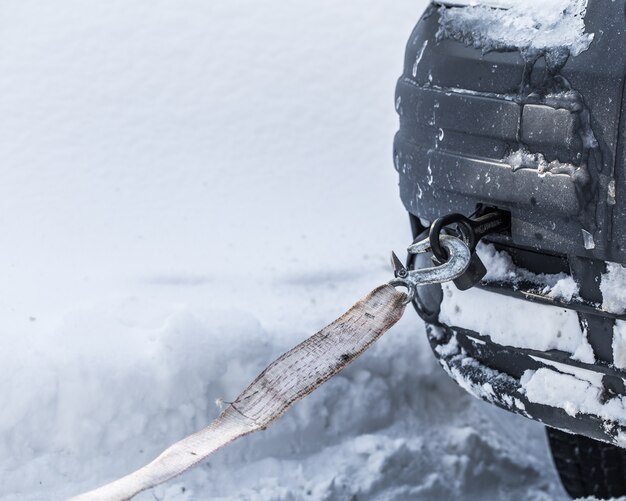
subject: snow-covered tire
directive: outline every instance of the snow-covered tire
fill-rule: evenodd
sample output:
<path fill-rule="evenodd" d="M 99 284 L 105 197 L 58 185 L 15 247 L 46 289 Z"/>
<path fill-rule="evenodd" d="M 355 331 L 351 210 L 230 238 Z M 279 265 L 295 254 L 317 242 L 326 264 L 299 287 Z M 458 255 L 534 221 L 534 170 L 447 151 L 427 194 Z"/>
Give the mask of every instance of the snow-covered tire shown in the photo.
<path fill-rule="evenodd" d="M 547 427 L 547 433 L 554 462 L 564 488 L 573 499 L 594 496 L 599 499 L 607 499 L 626 495 L 626 449 L 578 435 L 574 435 Z"/>

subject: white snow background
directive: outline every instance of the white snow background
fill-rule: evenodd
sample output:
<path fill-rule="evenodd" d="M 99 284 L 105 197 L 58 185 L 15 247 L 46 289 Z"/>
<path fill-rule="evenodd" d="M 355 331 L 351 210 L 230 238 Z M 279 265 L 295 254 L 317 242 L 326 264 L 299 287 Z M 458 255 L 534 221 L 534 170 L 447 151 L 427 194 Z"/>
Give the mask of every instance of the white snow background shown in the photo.
<path fill-rule="evenodd" d="M 405 43 L 426 1 L 319 0 L 315 2 L 166 0 L 12 0 L 0 0 L 0 366 L 0 500 L 57 500 L 108 481 L 142 465 L 174 441 L 205 426 L 219 411 L 214 400 L 234 398 L 269 361 L 335 318 L 371 288 L 390 278 L 389 250 L 403 251 L 409 241 L 408 221 L 400 202 L 391 156 L 392 139 L 397 123 L 393 102 L 395 81 L 401 71 Z M 305 399 L 268 431 L 242 439 L 175 481 L 138 497 L 145 500 L 251 500 L 564 499 L 550 460 L 542 426 L 473 399 L 457 387 L 433 360 L 419 318 L 409 310 L 403 321 L 348 370 Z"/>

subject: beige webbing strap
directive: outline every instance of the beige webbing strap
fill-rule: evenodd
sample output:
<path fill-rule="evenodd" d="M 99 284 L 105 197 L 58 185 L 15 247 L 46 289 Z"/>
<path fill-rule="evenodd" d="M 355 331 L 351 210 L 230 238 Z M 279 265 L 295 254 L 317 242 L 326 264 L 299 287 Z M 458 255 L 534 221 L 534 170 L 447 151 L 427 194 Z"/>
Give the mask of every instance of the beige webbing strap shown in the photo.
<path fill-rule="evenodd" d="M 406 295 L 388 284 L 377 288 L 358 302 L 345 314 L 323 329 L 281 356 L 270 365 L 206 428 L 175 443 L 149 464 L 118 480 L 71 499 L 75 501 L 119 501 L 129 499 L 140 492 L 162 483 L 178 475 L 197 464 L 219 448 L 238 438 L 255 431 L 264 429 L 283 414 L 291 405 L 313 391 L 348 365 L 400 319 L 405 309 Z"/>

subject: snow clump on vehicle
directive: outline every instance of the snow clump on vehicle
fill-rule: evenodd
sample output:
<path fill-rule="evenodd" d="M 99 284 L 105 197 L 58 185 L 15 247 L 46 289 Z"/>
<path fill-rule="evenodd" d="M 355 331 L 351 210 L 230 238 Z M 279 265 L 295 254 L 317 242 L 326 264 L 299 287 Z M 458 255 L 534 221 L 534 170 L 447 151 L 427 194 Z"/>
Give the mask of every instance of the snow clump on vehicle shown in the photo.
<path fill-rule="evenodd" d="M 578 55 L 589 47 L 594 35 L 586 32 L 584 20 L 587 6 L 587 0 L 531 0 L 524 2 L 513 0 L 495 0 L 491 1 L 443 1 L 444 6 L 440 8 L 440 28 L 438 34 L 438 38 L 451 38 L 485 51 L 495 50 L 520 49 L 527 53 L 548 52 L 556 56 Z"/>

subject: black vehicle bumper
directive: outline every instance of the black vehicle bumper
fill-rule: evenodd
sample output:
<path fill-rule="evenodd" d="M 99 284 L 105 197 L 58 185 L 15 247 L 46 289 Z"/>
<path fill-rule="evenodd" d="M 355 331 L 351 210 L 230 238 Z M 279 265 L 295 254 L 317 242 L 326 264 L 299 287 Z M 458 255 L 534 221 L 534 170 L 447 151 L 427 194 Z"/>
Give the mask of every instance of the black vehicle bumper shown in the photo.
<path fill-rule="evenodd" d="M 439 362 L 447 373 L 463 388 L 475 396 L 505 409 L 565 431 L 583 435 L 624 447 L 626 443 L 626 420 L 610 419 L 607 415 L 586 413 L 578 411 L 581 402 L 568 402 L 566 396 L 560 394 L 558 407 L 548 399 L 543 402 L 528 390 L 528 375 L 540 371 L 548 378 L 580 379 L 566 372 L 571 361 L 558 354 L 501 346 L 474 332 L 440 325 L 427 324 L 428 339 Z M 607 405 L 614 409 L 626 403 L 624 396 L 612 394 L 602 387 L 596 387 L 588 381 L 582 380 L 587 389 L 589 398 L 596 398 L 600 406 Z M 611 369 L 595 365 L 577 364 L 576 369 L 603 374 Z M 579 394 L 579 398 L 585 398 L 584 394 Z"/>

